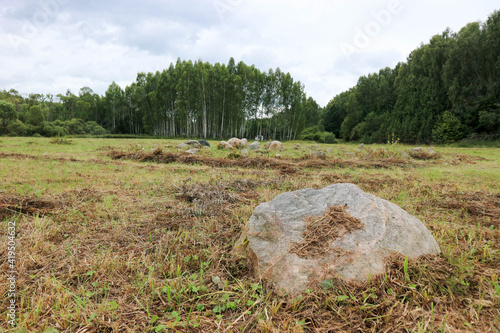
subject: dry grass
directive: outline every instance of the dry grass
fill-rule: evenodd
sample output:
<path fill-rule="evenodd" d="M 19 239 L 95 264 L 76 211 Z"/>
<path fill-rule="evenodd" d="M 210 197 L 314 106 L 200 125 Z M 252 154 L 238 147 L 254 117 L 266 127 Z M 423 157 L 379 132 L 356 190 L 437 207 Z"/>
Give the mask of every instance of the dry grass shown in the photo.
<path fill-rule="evenodd" d="M 331 242 L 338 238 L 342 237 L 347 233 L 364 228 L 364 224 L 358 219 L 350 215 L 346 210 L 349 207 L 343 206 L 338 206 L 334 205 L 327 210 L 323 216 L 319 217 L 310 216 L 305 218 L 306 226 L 306 230 L 303 234 L 303 241 L 295 246 L 291 252 L 296 253 L 299 257 L 307 259 L 320 257 L 331 250 Z"/>
<path fill-rule="evenodd" d="M 99 332 L 432 332 L 494 332 L 500 330 L 500 253 L 498 164 L 500 157 L 494 148 L 474 151 L 440 148 L 441 158 L 426 160 L 403 158 L 399 151 L 379 148 L 358 151 L 356 146 L 332 147 L 333 152 L 325 157 L 313 157 L 289 148 L 278 157 L 253 155 L 231 159 L 214 149 L 198 156 L 166 151 L 135 152 L 128 149 L 129 141 L 74 139 L 73 145 L 51 145 L 48 140 L 3 138 L 0 148 L 0 219 L 4 231 L 9 220 L 16 220 L 17 297 L 20 331 Z M 390 258 L 387 275 L 376 277 L 364 285 L 349 285 L 340 280 L 323 281 L 298 298 L 279 295 L 270 284 L 255 278 L 244 260 L 232 254 L 232 249 L 255 206 L 284 192 L 309 187 L 322 187 L 339 182 L 353 182 L 364 190 L 396 203 L 425 222 L 443 250 L 442 256 L 421 258 L 407 263 L 400 257 Z M 311 235 L 323 236 L 320 230 L 336 230 L 329 222 L 348 219 L 340 210 L 311 220 Z M 6 274 L 0 276 L 0 317 L 6 318 L 7 287 Z M 7 242 L 3 238 L 0 247 L 0 270 L 7 271 Z M 0 328 L 8 330 L 7 321 L 1 320 Z M 343 231 L 339 229 L 329 236 L 340 236 Z M 158 143 L 152 140 L 143 145 Z"/>

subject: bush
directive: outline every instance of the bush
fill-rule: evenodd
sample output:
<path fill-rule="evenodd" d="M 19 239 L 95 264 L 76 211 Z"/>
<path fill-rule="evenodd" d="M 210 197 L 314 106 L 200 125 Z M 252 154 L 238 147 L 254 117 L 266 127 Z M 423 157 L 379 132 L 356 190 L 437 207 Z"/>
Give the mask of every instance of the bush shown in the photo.
<path fill-rule="evenodd" d="M 72 118 L 74 119 L 69 120 L 64 123 L 65 128 L 69 131 L 70 134 L 87 134 L 85 130 L 85 123 L 82 119 Z"/>
<path fill-rule="evenodd" d="M 50 137 L 59 136 L 57 137 L 68 135 L 68 131 L 64 128 L 63 127 L 54 125 L 54 123 L 48 122 L 42 122 L 42 123 L 38 128 L 37 132 L 44 136 L 49 137 Z"/>
<path fill-rule="evenodd" d="M 324 132 L 324 143 L 334 144 L 338 142 L 336 138 L 335 134 L 328 132 Z"/>
<path fill-rule="evenodd" d="M 85 131 L 87 134 L 94 135 L 102 135 L 106 134 L 106 130 L 96 122 L 94 121 L 88 121 L 85 125 Z"/>
<path fill-rule="evenodd" d="M 458 118 L 450 111 L 444 111 L 441 116 L 441 120 L 435 126 L 432 132 L 433 140 L 437 143 L 449 143 L 454 142 L 463 138 L 465 133 L 465 129 Z"/>
<path fill-rule="evenodd" d="M 19 120 L 15 120 L 7 126 L 7 133 L 11 136 L 27 136 L 31 134 L 30 129 L 28 125 Z"/>

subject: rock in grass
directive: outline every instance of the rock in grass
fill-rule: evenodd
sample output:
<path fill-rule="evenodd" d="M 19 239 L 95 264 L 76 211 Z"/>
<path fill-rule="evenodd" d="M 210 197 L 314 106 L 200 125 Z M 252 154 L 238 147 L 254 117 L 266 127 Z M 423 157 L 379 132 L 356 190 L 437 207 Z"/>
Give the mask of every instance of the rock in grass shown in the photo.
<path fill-rule="evenodd" d="M 240 143 L 240 139 L 234 137 L 230 139 L 226 142 L 235 148 L 239 148 Z"/>
<path fill-rule="evenodd" d="M 199 150 L 194 148 L 187 150 L 186 153 L 193 154 L 193 155 L 197 154 Z"/>
<path fill-rule="evenodd" d="M 436 255 L 440 253 L 440 248 L 428 229 L 424 226 L 422 222 L 393 203 L 364 192 L 353 184 L 334 184 L 319 190 L 307 189 L 281 194 L 272 201 L 260 204 L 255 209 L 235 247 L 236 252 L 245 256 L 249 259 L 258 278 L 267 279 L 274 283 L 278 289 L 291 294 L 297 294 L 307 289 L 311 282 L 321 282 L 338 276 L 348 281 L 361 282 L 377 275 L 385 274 L 385 259 L 395 253 L 414 258 L 427 254 Z"/>
<path fill-rule="evenodd" d="M 187 149 L 191 147 L 191 146 L 185 143 L 181 143 L 181 144 L 176 145 L 176 148 L 181 149 Z"/>
<path fill-rule="evenodd" d="M 268 149 L 271 151 L 282 151 L 283 149 L 282 143 L 279 141 L 272 141 L 270 144 Z"/>
<path fill-rule="evenodd" d="M 208 141 L 204 140 L 199 140 L 198 142 L 201 146 L 206 147 L 210 147 L 210 143 Z"/>
<path fill-rule="evenodd" d="M 253 143 L 249 145 L 248 149 L 252 151 L 252 150 L 256 150 L 260 148 L 260 142 L 256 141 L 253 142 Z"/>
<path fill-rule="evenodd" d="M 188 141 L 184 142 L 185 144 L 189 145 L 194 148 L 201 148 L 202 146 L 198 141 L 194 140 L 186 140 Z"/>
<path fill-rule="evenodd" d="M 245 138 L 244 138 L 240 140 L 239 144 L 239 148 L 246 148 L 248 145 L 248 140 Z"/>

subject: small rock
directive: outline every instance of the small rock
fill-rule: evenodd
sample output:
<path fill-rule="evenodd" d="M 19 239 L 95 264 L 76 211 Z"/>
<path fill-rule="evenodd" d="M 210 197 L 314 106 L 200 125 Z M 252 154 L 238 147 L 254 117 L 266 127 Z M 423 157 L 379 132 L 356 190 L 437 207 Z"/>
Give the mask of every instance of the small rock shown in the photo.
<path fill-rule="evenodd" d="M 405 151 L 404 150 L 401 154 L 402 157 L 407 157 L 410 155 Z"/>
<path fill-rule="evenodd" d="M 239 144 L 239 148 L 246 148 L 248 145 L 248 140 L 245 138 L 244 138 L 240 140 Z"/>
<path fill-rule="evenodd" d="M 417 147 L 415 148 L 411 148 L 411 151 L 414 152 L 422 152 L 423 150 L 423 148 L 421 147 Z"/>
<path fill-rule="evenodd" d="M 316 151 L 318 152 L 314 152 L 312 155 L 312 156 L 319 157 L 325 157 L 326 155 L 325 153 L 321 151 Z"/>
<path fill-rule="evenodd" d="M 362 142 L 359 147 L 360 150 L 364 150 L 365 148 L 364 144 Z"/>
<path fill-rule="evenodd" d="M 249 154 L 249 150 L 245 148 L 246 149 L 242 149 L 241 152 L 242 155 L 248 155 Z"/>
<path fill-rule="evenodd" d="M 294 147 L 294 149 L 298 150 L 299 148 L 300 150 L 300 144 L 296 144 Z"/>
<path fill-rule="evenodd" d="M 199 150 L 194 148 L 187 150 L 186 153 L 193 154 L 193 155 L 197 154 Z"/>
<path fill-rule="evenodd" d="M 176 148 L 181 149 L 187 149 L 191 147 L 191 146 L 185 143 L 181 143 L 182 144 L 178 144 L 176 147 Z"/>
<path fill-rule="evenodd" d="M 271 141 L 269 141 L 265 143 L 266 150 L 267 148 L 268 150 L 271 143 Z"/>
<path fill-rule="evenodd" d="M 432 146 L 428 148 L 427 151 L 428 153 L 433 154 L 434 154 L 434 151 Z"/>

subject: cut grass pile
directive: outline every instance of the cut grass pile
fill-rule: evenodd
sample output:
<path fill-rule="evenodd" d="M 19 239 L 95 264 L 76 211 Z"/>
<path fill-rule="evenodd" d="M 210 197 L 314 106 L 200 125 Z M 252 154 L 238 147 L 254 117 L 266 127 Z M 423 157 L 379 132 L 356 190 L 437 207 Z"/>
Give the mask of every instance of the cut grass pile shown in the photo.
<path fill-rule="evenodd" d="M 72 145 L 54 145 L 47 139 L 2 138 L 0 145 L 0 219 L 3 231 L 7 231 L 7 222 L 16 220 L 17 310 L 19 331 L 38 332 L 159 332 L 175 331 L 194 332 L 432 332 L 494 332 L 500 330 L 500 183 L 500 152 L 496 149 L 433 148 L 439 153 L 438 159 L 416 159 L 401 153 L 410 147 L 368 147 L 362 151 L 355 146 L 322 145 L 318 147 L 294 150 L 295 142 L 286 144 L 282 155 L 251 153 L 249 157 L 228 157 L 228 153 L 212 148 L 194 156 L 174 151 L 177 141 L 135 140 L 146 150 L 133 149 L 126 139 L 73 139 Z M 362 285 L 347 284 L 338 279 L 323 281 L 299 297 L 282 296 L 269 284 L 254 277 L 246 261 L 231 252 L 255 206 L 281 193 L 309 187 L 319 188 L 338 182 L 355 183 L 363 190 L 393 202 L 422 220 L 431 231 L 442 249 L 442 255 L 411 260 L 396 255 L 389 260 L 387 274 Z M 5 273 L 0 278 L 0 317 L 7 318 L 8 285 Z M 349 219 L 340 211 L 332 211 L 329 218 L 310 219 L 313 235 L 315 220 L 325 230 L 335 218 Z M 0 246 L 0 270 L 7 271 L 7 240 L 3 237 Z M 1 320 L 0 328 L 8 330 L 7 320 Z M 326 155 L 314 155 L 320 148 Z M 321 248 L 313 248 L 312 254 L 321 252 Z"/>

